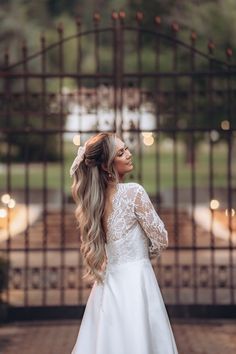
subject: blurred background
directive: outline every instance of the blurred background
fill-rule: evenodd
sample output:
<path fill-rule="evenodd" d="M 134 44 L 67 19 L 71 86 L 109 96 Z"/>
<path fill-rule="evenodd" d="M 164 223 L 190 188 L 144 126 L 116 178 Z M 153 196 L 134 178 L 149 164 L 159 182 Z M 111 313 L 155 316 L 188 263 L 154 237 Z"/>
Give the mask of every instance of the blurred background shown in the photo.
<path fill-rule="evenodd" d="M 235 57 L 236 37 L 236 3 L 232 0 L 187 1 L 158 0 L 154 1 L 62 0 L 45 0 L 38 2 L 23 0 L 1 0 L 0 8 L 0 241 L 0 317 L 3 321 L 81 318 L 92 284 L 89 280 L 83 280 L 84 264 L 79 252 L 80 241 L 74 218 L 74 206 L 70 193 L 69 169 L 78 148 L 88 137 L 101 131 L 115 131 L 125 140 L 133 154 L 135 169 L 126 180 L 143 183 L 169 232 L 170 246 L 161 258 L 152 261 L 169 313 L 171 317 L 235 318 L 236 286 L 236 221 L 235 211 L 236 181 L 236 122 L 235 117 L 236 75 Z"/>

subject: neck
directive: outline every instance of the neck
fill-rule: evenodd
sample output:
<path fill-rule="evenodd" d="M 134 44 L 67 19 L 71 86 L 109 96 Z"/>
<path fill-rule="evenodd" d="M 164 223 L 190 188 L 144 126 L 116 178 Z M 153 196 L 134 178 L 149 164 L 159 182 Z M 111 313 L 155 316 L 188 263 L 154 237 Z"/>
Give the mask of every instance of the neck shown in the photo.
<path fill-rule="evenodd" d="M 124 180 L 124 175 L 119 175 L 119 182 L 123 182 Z"/>
<path fill-rule="evenodd" d="M 116 188 L 117 183 L 113 181 L 109 181 L 111 182 L 108 182 L 107 188 L 110 190 L 114 189 L 115 188 Z M 118 183 L 122 183 L 124 180 L 124 175 L 119 175 L 119 179 Z"/>

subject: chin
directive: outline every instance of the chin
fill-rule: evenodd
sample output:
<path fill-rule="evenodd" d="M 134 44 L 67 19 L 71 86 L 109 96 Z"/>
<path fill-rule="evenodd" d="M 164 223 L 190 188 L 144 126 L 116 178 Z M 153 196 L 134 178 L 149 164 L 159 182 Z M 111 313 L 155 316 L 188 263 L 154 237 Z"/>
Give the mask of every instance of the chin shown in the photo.
<path fill-rule="evenodd" d="M 123 176 L 128 173 L 130 173 L 133 169 L 134 167 L 135 166 L 131 165 L 124 171 L 123 170 L 121 175 L 123 175 Z"/>
<path fill-rule="evenodd" d="M 134 165 L 131 165 L 127 172 L 128 172 L 132 171 L 134 167 L 132 166 Z"/>

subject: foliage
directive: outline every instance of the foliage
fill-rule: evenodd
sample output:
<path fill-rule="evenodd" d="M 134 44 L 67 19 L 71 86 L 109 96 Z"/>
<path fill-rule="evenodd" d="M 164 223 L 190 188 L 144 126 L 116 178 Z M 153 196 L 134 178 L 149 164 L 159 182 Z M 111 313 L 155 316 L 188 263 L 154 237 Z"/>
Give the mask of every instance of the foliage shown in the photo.
<path fill-rule="evenodd" d="M 197 35 L 197 46 L 206 51 L 207 47 L 207 43 L 209 39 L 213 40 L 215 44 L 215 53 L 218 58 L 220 57 L 224 60 L 226 59 L 225 54 L 225 49 L 229 46 L 236 49 L 236 45 L 234 40 L 236 33 L 236 2 L 233 0 L 208 0 L 203 2 L 199 5 L 189 1 L 183 1 L 181 6 L 173 8 L 172 15 L 168 18 L 171 21 L 178 19 L 180 26 L 185 34 L 185 39 L 189 35 L 189 31 L 192 30 L 196 31 Z"/>
<path fill-rule="evenodd" d="M 9 153 L 6 147 L 4 150 L 4 143 L 8 143 L 11 147 L 10 152 L 11 160 L 20 161 L 26 160 L 31 161 L 42 161 L 46 155 L 48 160 L 54 161 L 60 159 L 59 148 L 59 135 L 51 135 L 47 140 L 43 135 L 24 133 L 14 133 L 14 130 L 25 128 L 32 129 L 42 129 L 44 116 L 47 122 L 47 128 L 55 129 L 59 127 L 63 129 L 65 121 L 65 114 L 58 112 L 60 105 L 59 101 L 57 112 L 52 112 L 41 105 L 49 106 L 44 101 L 42 93 L 43 85 L 41 79 L 30 79 L 26 80 L 22 78 L 8 80 L 7 89 L 6 84 L 2 79 L 1 86 L 1 91 L 5 93 L 1 95 L 1 112 L 3 117 L 0 121 L 0 128 L 12 129 L 12 133 L 6 133 L 1 135 L 1 150 L 0 152 L 1 160 L 6 160 Z M 9 74 L 20 73 L 24 70 L 22 62 L 23 55 L 24 43 L 28 44 L 26 56 L 39 51 L 40 39 L 40 33 L 43 23 L 47 22 L 46 10 L 43 2 L 38 3 L 35 7 L 31 2 L 18 0 L 9 2 L 0 7 L 0 31 L 2 39 L 0 46 L 3 54 L 7 46 L 9 53 L 9 67 L 7 71 Z M 57 100 L 60 84 L 58 80 L 45 80 L 46 91 L 54 92 L 54 98 L 50 105 Z M 54 50 L 50 51 L 46 57 L 47 70 L 52 72 L 55 67 L 59 68 L 59 62 L 54 59 L 58 57 L 58 47 L 56 56 Z M 39 73 L 42 66 L 40 55 L 32 60 L 27 60 L 27 70 L 32 73 Z M 52 41 L 56 40 L 56 31 L 48 30 L 48 35 Z M 0 66 L 5 69 L 4 55 L 2 56 Z M 40 15 L 36 21 L 35 18 L 36 14 Z M 34 17 L 34 21 L 29 19 Z"/>
<path fill-rule="evenodd" d="M 195 47 L 205 53 L 209 53 L 211 60 L 207 59 L 199 55 L 195 55 L 195 69 L 202 71 L 216 70 L 218 73 L 227 71 L 227 67 L 223 62 L 227 62 L 226 49 L 231 47 L 234 53 L 236 49 L 236 45 L 232 40 L 236 34 L 236 2 L 233 0 L 206 0 L 208 1 L 197 2 L 183 1 L 180 5 L 173 8 L 167 20 L 169 24 L 177 20 L 180 26 L 179 38 L 186 43 L 191 44 L 190 39 L 190 32 L 195 32 L 197 36 Z M 187 116 L 183 121 L 183 127 L 196 126 L 200 128 L 215 129 L 220 130 L 222 120 L 230 120 L 229 114 L 235 110 L 235 102 L 231 99 L 230 105 L 227 87 L 227 78 L 223 76 L 215 76 L 211 79 L 206 75 L 201 78 L 197 77 L 192 80 L 192 85 L 194 85 L 195 97 L 191 96 L 190 106 L 193 107 L 195 100 L 195 123 L 188 121 Z M 180 50 L 178 61 L 178 70 L 187 70 L 191 70 L 191 66 L 190 57 L 187 51 Z M 188 84 L 181 84 L 181 82 L 177 82 L 178 91 L 189 89 L 191 91 L 191 79 Z M 228 140 L 228 134 L 223 131 L 218 136 L 224 140 Z M 235 90 L 236 84 L 235 79 L 231 77 L 230 87 Z M 213 41 L 213 47 L 211 53 L 208 49 L 209 41 Z M 204 138 L 204 134 L 198 134 L 197 142 Z M 182 101 L 178 100 L 178 108 L 181 112 Z M 167 122 L 167 126 L 173 124 L 170 118 Z M 186 142 L 187 152 L 189 143 L 187 138 Z M 216 61 L 215 59 L 220 59 L 222 63 Z M 182 102 L 188 106 L 188 101 Z"/>
<path fill-rule="evenodd" d="M 142 11 L 144 16 L 141 26 L 145 28 L 154 28 L 154 16 L 161 16 L 161 31 L 168 33 L 173 36 L 170 26 L 173 21 L 180 22 L 180 32 L 176 35 L 183 41 L 190 44 L 190 32 L 194 29 L 197 33 L 196 47 L 206 53 L 208 38 L 214 39 L 216 44 L 215 53 L 217 57 L 225 60 L 225 48 L 230 45 L 235 49 L 235 45 L 232 40 L 236 34 L 236 4 L 234 0 L 222 0 L 190 1 L 158 0 L 148 1 L 124 0 L 116 1 L 100 0 L 96 1 L 88 0 L 45 0 L 38 2 L 33 2 L 29 0 L 2 1 L 0 8 L 0 48 L 4 53 L 4 49 L 7 45 L 11 54 L 10 63 L 19 62 L 22 58 L 21 42 L 27 41 L 30 54 L 37 52 L 39 48 L 40 32 L 46 32 L 46 44 L 58 42 L 57 23 L 64 23 L 65 36 L 76 33 L 75 17 L 80 16 L 83 30 L 90 29 L 93 25 L 92 15 L 94 11 L 99 11 L 101 15 L 101 26 L 106 26 L 112 24 L 111 11 L 124 9 L 126 13 L 125 23 L 131 24 L 134 19 L 136 11 Z M 187 128 L 192 126 L 191 115 L 192 106 L 191 95 L 185 94 L 191 91 L 192 80 L 176 79 L 171 78 L 160 81 L 160 87 L 163 92 L 158 99 L 162 105 L 161 109 L 164 128 L 173 127 L 177 116 L 179 127 Z M 224 103 L 228 100 L 220 91 L 223 86 L 226 93 L 227 81 L 215 78 L 213 83 L 215 91 L 212 98 L 209 98 L 208 91 L 209 79 L 204 79 L 197 78 L 193 80 L 197 103 L 195 119 L 198 127 L 205 128 L 218 129 L 222 120 L 228 118 L 228 106 Z M 78 55 L 78 41 L 74 39 L 67 41 L 64 46 L 64 70 L 75 72 L 78 68 L 78 61 L 81 60 L 81 72 L 96 73 L 94 34 L 81 39 L 82 55 Z M 35 136 L 18 135 L 5 135 L 0 138 L 10 142 L 18 153 L 16 159 L 23 159 L 27 153 L 23 147 L 26 137 L 31 150 L 32 160 L 42 159 L 42 151 L 46 148 L 47 156 L 59 150 L 58 141 L 54 136 L 47 145 L 42 146 L 43 139 Z M 142 49 L 141 62 L 142 70 L 148 72 L 156 71 L 156 40 L 151 35 L 143 34 L 141 40 Z M 112 39 L 105 33 L 100 36 L 100 47 L 99 51 L 100 71 L 107 73 L 113 72 Z M 158 70 L 164 72 L 172 72 L 176 70 L 174 65 L 173 42 L 161 38 L 161 50 L 159 58 L 160 66 Z M 124 64 L 125 70 L 134 71 L 139 69 L 136 45 L 138 40 L 130 34 L 125 49 Z M 60 69 L 60 62 L 58 53 L 59 47 L 55 46 L 48 51 L 46 57 L 47 71 L 56 72 Z M 178 46 L 177 65 L 178 71 L 191 70 L 190 51 Z M 46 80 L 47 90 L 58 94 L 60 84 L 71 89 L 76 89 L 79 83 L 72 79 L 63 79 L 60 83 L 56 80 Z M 35 113 L 30 112 L 28 118 L 30 127 L 39 128 L 42 122 L 42 110 Z M 23 112 L 16 112 L 6 124 L 19 128 L 24 123 Z M 203 57 L 197 56 L 196 68 L 200 70 L 209 70 L 209 61 Z M 28 62 L 28 70 L 35 72 L 40 72 L 41 64 L 40 57 Z M 38 93 L 42 88 L 41 82 L 37 80 L 29 80 L 27 90 Z M 156 82 L 155 78 L 150 78 L 142 81 L 142 87 L 155 92 Z M 23 80 L 11 81 L 13 92 L 22 91 L 24 84 Z M 48 127 L 54 127 L 59 115 L 50 116 Z M 82 84 L 89 86 L 94 85 L 93 80 L 84 80 Z M 22 70 L 22 66 L 14 67 L 13 72 Z M 196 142 L 200 141 L 205 136 L 198 134 Z M 0 67 L 4 67 L 3 55 L 0 61 Z M 184 138 L 183 133 L 183 140 L 188 147 L 189 141 Z M 227 138 L 226 134 L 221 134 L 221 138 Z M 223 67 L 219 66 L 215 68 L 220 71 Z M 178 113 L 174 112 L 177 104 Z M 51 156 L 53 161 L 57 156 Z"/>

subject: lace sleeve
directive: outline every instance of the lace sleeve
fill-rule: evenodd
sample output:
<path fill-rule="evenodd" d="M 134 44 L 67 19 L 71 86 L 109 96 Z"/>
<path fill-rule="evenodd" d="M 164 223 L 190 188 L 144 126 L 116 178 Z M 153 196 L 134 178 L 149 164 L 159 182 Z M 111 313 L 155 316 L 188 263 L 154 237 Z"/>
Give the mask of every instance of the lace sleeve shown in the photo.
<path fill-rule="evenodd" d="M 166 248 L 168 244 L 168 234 L 165 228 L 164 224 L 156 212 L 152 203 L 151 202 L 149 197 L 143 187 L 139 185 L 135 198 L 134 207 L 134 211 L 140 224 L 145 232 L 150 241 L 149 249 L 150 255 L 155 254 L 159 255 L 162 249 Z"/>

